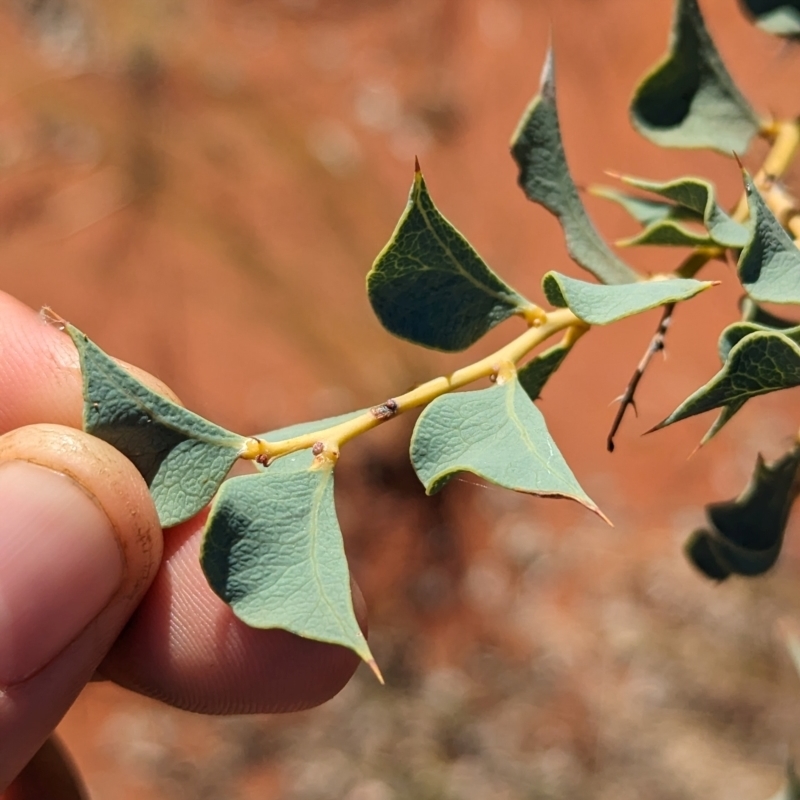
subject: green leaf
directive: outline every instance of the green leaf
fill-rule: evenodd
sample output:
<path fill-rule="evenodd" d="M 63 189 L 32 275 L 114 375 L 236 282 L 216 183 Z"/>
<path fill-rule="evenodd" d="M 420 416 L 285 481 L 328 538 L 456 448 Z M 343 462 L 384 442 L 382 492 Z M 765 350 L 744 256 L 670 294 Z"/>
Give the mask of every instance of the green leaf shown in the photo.
<path fill-rule="evenodd" d="M 639 279 L 637 273 L 614 254 L 591 223 L 569 171 L 562 142 L 556 103 L 553 54 L 551 49 L 547 55 L 541 80 L 540 92 L 526 110 L 512 138 L 511 153 L 519 168 L 518 182 L 528 199 L 542 205 L 558 218 L 564 231 L 567 249 L 572 259 L 604 283 L 615 284 L 632 282 Z"/>
<path fill-rule="evenodd" d="M 625 192 L 607 186 L 593 186 L 589 188 L 591 194 L 617 203 L 633 217 L 637 222 L 646 227 L 669 219 L 692 219 L 701 221 L 703 216 L 674 203 L 661 200 L 656 200 Z"/>
<path fill-rule="evenodd" d="M 693 177 L 686 177 L 666 182 L 653 182 L 622 175 L 621 180 L 630 185 L 643 191 L 649 192 L 672 201 L 693 214 L 705 225 L 713 242 L 723 247 L 742 248 L 750 241 L 751 235 L 750 229 L 732 219 L 716 202 L 714 187 L 709 182 Z"/>
<path fill-rule="evenodd" d="M 467 241 L 438 210 L 431 199 L 421 172 L 417 169 L 407 206 L 391 238 L 376 259 L 367 277 L 368 296 L 376 315 L 387 330 L 400 338 L 431 348 L 450 352 L 463 350 L 473 344 L 493 327 L 532 304 L 507 285 L 490 269 Z"/>
<path fill-rule="evenodd" d="M 720 359 L 723 364 L 727 361 L 734 346 L 747 336 L 759 332 L 768 332 L 781 327 L 784 334 L 794 341 L 800 343 L 800 326 L 791 327 L 782 320 L 765 312 L 754 303 L 748 300 L 745 309 L 745 318 L 749 313 L 755 318 L 764 319 L 779 325 L 768 325 L 749 321 L 745 319 L 731 325 L 724 329 L 719 339 L 718 348 Z M 719 432 L 724 425 L 743 407 L 747 399 L 746 397 L 734 401 L 724 407 L 718 418 L 700 442 L 700 446 L 704 445 Z"/>
<path fill-rule="evenodd" d="M 689 148 L 712 148 L 727 154 L 745 151 L 759 128 L 759 121 L 754 111 L 735 85 L 723 63 L 707 30 L 697 0 L 676 0 L 668 55 L 643 80 L 635 92 L 630 111 L 634 127 L 648 139 L 661 146 Z"/>
<path fill-rule="evenodd" d="M 713 241 L 707 234 L 695 232 L 671 220 L 664 220 L 650 225 L 634 237 L 618 241 L 617 245 L 622 247 L 647 245 L 668 246 L 703 247 L 713 245 Z"/>
<path fill-rule="evenodd" d="M 651 430 L 657 430 L 679 421 L 715 408 L 736 404 L 740 406 L 751 397 L 800 385 L 800 346 L 782 333 L 775 331 L 757 331 L 745 337 L 732 347 L 721 371 L 704 386 L 697 390 L 664 420 Z"/>
<path fill-rule="evenodd" d="M 709 282 L 703 282 L 692 279 L 678 279 L 658 280 L 613 286 L 594 284 L 570 278 L 555 272 L 547 272 L 543 279 L 543 288 L 549 302 L 556 307 L 567 307 L 582 320 L 590 324 L 603 325 L 666 304 L 686 300 L 715 284 Z"/>
<path fill-rule="evenodd" d="M 355 616 L 350 586 L 350 576 L 334 505 L 332 465 L 324 464 L 318 467 L 288 471 L 268 469 L 261 474 L 237 477 L 224 483 L 213 502 L 202 543 L 201 564 L 210 586 L 233 610 L 237 617 L 251 627 L 283 629 L 304 637 L 348 647 L 373 666 L 374 660 Z"/>
<path fill-rule="evenodd" d="M 411 442 L 411 461 L 428 494 L 436 493 L 450 478 L 460 472 L 470 472 L 498 485 L 517 491 L 546 496 L 560 496 L 575 500 L 602 516 L 597 506 L 584 492 L 567 465 L 549 433 L 543 417 L 523 389 L 516 377 L 488 389 L 443 395 L 428 405 L 417 420 Z"/>
<path fill-rule="evenodd" d="M 771 332 L 775 330 L 773 327 L 747 321 L 740 321 L 733 324 L 724 329 L 720 336 L 718 347 L 719 356 L 723 364 L 727 361 L 734 346 L 747 336 L 760 332 Z M 783 328 L 781 333 L 800 345 L 800 325 L 792 328 Z"/>
<path fill-rule="evenodd" d="M 707 505 L 706 510 L 709 527 L 695 531 L 687 541 L 686 551 L 693 563 L 710 578 L 723 580 L 732 574 L 751 576 L 762 574 L 772 567 L 778 558 L 791 505 L 798 493 L 797 478 L 800 467 L 800 448 L 796 447 L 770 466 L 766 465 L 760 455 L 757 460 L 755 471 L 749 484 L 740 496 L 734 500 Z"/>
<path fill-rule="evenodd" d="M 711 427 L 702 438 L 699 446 L 701 447 L 708 443 L 730 420 L 745 404 L 746 399 L 738 399 L 725 406 L 724 405 L 721 412 Z"/>
<path fill-rule="evenodd" d="M 532 401 L 538 399 L 544 386 L 552 375 L 560 366 L 571 349 L 571 345 L 559 343 L 538 354 L 523 367 L 518 370 L 518 381 Z"/>
<path fill-rule="evenodd" d="M 800 251 L 775 217 L 755 187 L 749 175 L 745 171 L 744 180 L 750 214 L 754 227 L 751 242 L 742 250 L 737 267 L 740 280 L 748 295 L 756 301 L 779 303 L 800 303 Z"/>
<path fill-rule="evenodd" d="M 800 0 L 740 0 L 741 4 L 752 18 L 756 26 L 767 33 L 788 38 L 795 38 L 800 36 Z"/>
<path fill-rule="evenodd" d="M 195 515 L 208 503 L 240 454 L 247 440 L 243 437 L 215 425 L 151 390 L 114 361 L 77 329 L 68 325 L 66 329 L 78 349 L 83 379 L 84 404 L 83 417 L 85 431 L 109 443 L 131 460 L 147 482 L 163 527 L 175 525 Z"/>

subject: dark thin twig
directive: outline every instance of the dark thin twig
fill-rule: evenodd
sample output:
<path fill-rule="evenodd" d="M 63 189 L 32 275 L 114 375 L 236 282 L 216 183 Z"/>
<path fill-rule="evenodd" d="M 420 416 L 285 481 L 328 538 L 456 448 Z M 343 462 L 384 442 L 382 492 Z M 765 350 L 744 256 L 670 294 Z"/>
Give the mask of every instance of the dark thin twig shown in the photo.
<path fill-rule="evenodd" d="M 620 400 L 620 404 L 607 439 L 607 450 L 613 453 L 615 446 L 613 441 L 628 407 L 632 406 L 636 413 L 636 408 L 634 396 L 639 383 L 653 356 L 664 349 L 664 340 L 677 304 L 671 303 L 664 306 L 662 316 L 655 333 L 645 353 L 631 378 L 625 391 Z"/>

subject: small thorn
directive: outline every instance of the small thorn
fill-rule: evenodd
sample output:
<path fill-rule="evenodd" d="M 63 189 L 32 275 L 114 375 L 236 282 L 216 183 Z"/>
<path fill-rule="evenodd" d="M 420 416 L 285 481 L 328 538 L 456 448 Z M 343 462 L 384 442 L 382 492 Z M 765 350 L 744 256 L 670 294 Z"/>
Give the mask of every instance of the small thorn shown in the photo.
<path fill-rule="evenodd" d="M 732 154 L 738 165 L 741 170 L 744 171 L 744 167 L 740 158 L 738 154 L 734 151 L 732 151 Z"/>
<path fill-rule="evenodd" d="M 593 504 L 589 506 L 590 510 L 597 514 L 599 517 L 611 527 L 615 527 L 609 518 L 602 512 L 598 506 Z"/>
<path fill-rule="evenodd" d="M 609 453 L 613 453 L 615 449 L 615 445 L 614 441 L 612 437 L 607 438 L 607 450 Z"/>
<path fill-rule="evenodd" d="M 638 418 L 638 408 L 635 400 L 632 396 L 629 401 L 629 403 L 632 407 L 634 411 L 636 417 Z"/>
<path fill-rule="evenodd" d="M 624 176 L 620 173 L 616 171 L 612 170 L 604 170 L 604 173 L 610 177 L 619 180 L 623 180 Z"/>
<path fill-rule="evenodd" d="M 379 668 L 375 660 L 373 659 L 368 659 L 364 661 L 370 668 L 377 679 L 381 685 L 385 685 L 385 681 Z"/>
<path fill-rule="evenodd" d="M 416 155 L 415 158 L 415 173 L 417 174 L 421 174 L 421 169 L 418 157 Z"/>
<path fill-rule="evenodd" d="M 609 407 L 616 403 L 620 402 L 624 399 L 625 395 L 624 393 L 611 400 L 609 404 Z"/>

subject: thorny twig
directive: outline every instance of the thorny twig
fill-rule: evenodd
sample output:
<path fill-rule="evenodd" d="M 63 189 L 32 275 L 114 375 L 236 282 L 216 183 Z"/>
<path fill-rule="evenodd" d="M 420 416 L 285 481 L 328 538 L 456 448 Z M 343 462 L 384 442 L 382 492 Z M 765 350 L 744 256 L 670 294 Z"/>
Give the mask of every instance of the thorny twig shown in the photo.
<path fill-rule="evenodd" d="M 607 439 L 607 450 L 612 453 L 615 449 L 614 438 L 620 426 L 628 406 L 632 406 L 636 412 L 636 407 L 634 398 L 637 387 L 650 361 L 655 354 L 664 349 L 665 336 L 669 327 L 676 304 L 671 303 L 664 306 L 662 316 L 655 333 L 651 340 L 647 350 L 638 365 L 628 384 L 624 393 L 620 399 L 620 404 Z"/>

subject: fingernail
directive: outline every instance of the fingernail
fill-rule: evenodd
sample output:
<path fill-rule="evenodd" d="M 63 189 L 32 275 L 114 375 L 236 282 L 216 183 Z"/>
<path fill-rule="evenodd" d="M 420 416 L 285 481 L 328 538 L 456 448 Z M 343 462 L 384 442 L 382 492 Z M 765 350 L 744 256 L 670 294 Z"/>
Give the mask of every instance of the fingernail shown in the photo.
<path fill-rule="evenodd" d="M 69 477 L 26 461 L 12 461 L 0 465 L 0 686 L 18 682 L 43 668 L 76 637 L 105 607 L 121 584 L 124 568 L 122 554 L 110 522 L 98 504 Z"/>

